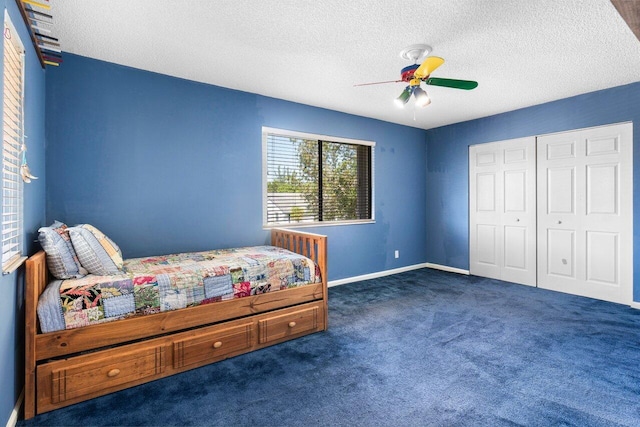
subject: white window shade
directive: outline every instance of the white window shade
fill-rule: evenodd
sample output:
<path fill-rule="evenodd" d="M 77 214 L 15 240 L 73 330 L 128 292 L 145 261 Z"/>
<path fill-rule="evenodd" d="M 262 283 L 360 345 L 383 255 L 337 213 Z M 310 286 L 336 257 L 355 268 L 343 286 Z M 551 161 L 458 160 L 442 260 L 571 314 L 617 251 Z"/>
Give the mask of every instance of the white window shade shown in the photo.
<path fill-rule="evenodd" d="M 24 135 L 23 99 L 24 95 L 24 50 L 16 32 L 7 14 L 5 12 L 3 74 L 3 135 L 2 194 L 2 266 L 4 271 L 22 256 L 23 222 L 23 185 L 20 173 L 21 157 Z"/>

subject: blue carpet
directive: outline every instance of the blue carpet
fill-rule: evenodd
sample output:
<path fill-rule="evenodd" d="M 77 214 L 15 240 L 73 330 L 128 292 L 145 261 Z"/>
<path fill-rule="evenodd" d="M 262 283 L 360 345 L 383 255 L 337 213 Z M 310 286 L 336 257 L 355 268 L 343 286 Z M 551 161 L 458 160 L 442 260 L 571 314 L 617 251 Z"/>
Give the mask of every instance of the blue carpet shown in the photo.
<path fill-rule="evenodd" d="M 514 426 L 579 426 L 640 425 L 640 309 L 481 278 L 423 269 L 392 276 L 330 288 L 329 330 L 113 394 L 47 413 L 18 425 L 104 426 L 108 425 L 253 426 L 269 425 L 278 426 L 425 426 Z"/>

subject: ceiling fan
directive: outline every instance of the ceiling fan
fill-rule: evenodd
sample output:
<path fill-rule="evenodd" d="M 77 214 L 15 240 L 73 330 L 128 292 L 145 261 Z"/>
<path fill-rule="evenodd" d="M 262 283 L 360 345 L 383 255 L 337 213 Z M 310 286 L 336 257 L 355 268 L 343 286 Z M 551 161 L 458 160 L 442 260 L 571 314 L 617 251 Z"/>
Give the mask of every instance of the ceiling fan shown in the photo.
<path fill-rule="evenodd" d="M 426 85 L 439 86 L 467 90 L 471 90 L 477 87 L 478 83 L 474 81 L 443 78 L 431 77 L 432 72 L 444 63 L 444 59 L 436 56 L 426 57 L 419 66 L 418 61 L 429 54 L 432 50 L 430 46 L 422 44 L 417 44 L 406 47 L 399 55 L 404 59 L 411 60 L 414 64 L 403 68 L 401 71 L 401 80 L 357 84 L 353 86 L 361 86 L 390 83 L 407 82 L 408 84 L 395 101 L 396 105 L 403 107 L 408 101 L 412 94 L 414 95 L 417 106 L 424 107 L 430 104 L 431 100 L 425 91 L 420 86 L 423 81 Z"/>

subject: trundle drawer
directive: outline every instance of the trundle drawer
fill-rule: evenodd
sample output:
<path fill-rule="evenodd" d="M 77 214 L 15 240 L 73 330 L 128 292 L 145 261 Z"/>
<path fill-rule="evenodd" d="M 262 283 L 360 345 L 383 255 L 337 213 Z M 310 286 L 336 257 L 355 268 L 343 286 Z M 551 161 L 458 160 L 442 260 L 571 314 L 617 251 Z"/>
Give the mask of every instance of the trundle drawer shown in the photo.
<path fill-rule="evenodd" d="M 125 388 L 130 384 L 147 378 L 161 375 L 164 371 L 165 357 L 165 348 L 161 346 L 148 347 L 129 351 L 121 351 L 116 354 L 100 354 L 79 356 L 75 359 L 52 363 L 38 368 L 50 378 L 50 403 L 57 403 L 95 395 L 103 394 L 106 389 L 114 390 Z"/>
<path fill-rule="evenodd" d="M 302 333 L 319 330 L 319 306 L 315 306 L 276 316 L 268 317 L 259 321 L 259 343 L 264 344 L 279 340 Z"/>
<path fill-rule="evenodd" d="M 192 365 L 201 365 L 226 358 L 233 353 L 240 352 L 252 348 L 252 337 L 253 323 L 246 323 L 241 325 L 233 327 L 221 329 L 218 327 L 212 327 L 210 332 L 201 331 L 196 337 L 191 337 L 179 340 L 173 341 L 173 360 L 174 368 L 178 369 Z"/>

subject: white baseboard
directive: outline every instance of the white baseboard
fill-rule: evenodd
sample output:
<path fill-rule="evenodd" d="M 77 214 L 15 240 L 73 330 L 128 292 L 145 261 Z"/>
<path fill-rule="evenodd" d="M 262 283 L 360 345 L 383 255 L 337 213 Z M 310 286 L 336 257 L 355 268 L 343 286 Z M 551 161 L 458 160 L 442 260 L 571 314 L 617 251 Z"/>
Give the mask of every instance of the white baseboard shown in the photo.
<path fill-rule="evenodd" d="M 636 301 L 632 302 L 631 301 L 630 307 L 637 309 L 640 309 L 640 302 L 634 302 Z"/>
<path fill-rule="evenodd" d="M 466 275 L 470 275 L 469 270 L 466 270 L 452 267 L 440 265 L 438 264 L 426 263 L 426 267 L 439 270 Z"/>
<path fill-rule="evenodd" d="M 23 388 L 14 407 L 10 417 L 9 418 L 7 422 L 6 427 L 15 427 L 17 423 L 20 410 L 22 403 L 24 399 L 24 388 Z"/>
<path fill-rule="evenodd" d="M 418 269 L 427 267 L 427 263 L 421 263 L 423 264 L 418 264 L 399 268 L 395 269 L 389 270 L 357 276 L 331 281 L 328 282 L 328 287 L 336 286 L 354 282 L 373 279 L 387 276 L 397 274 L 404 272 Z"/>

